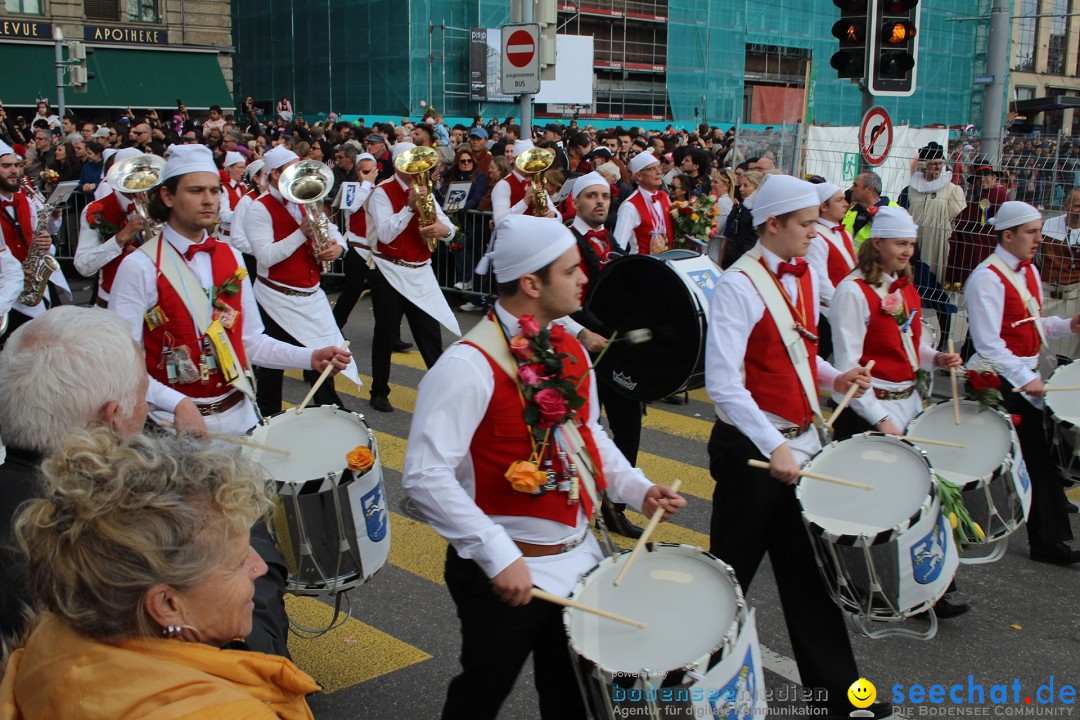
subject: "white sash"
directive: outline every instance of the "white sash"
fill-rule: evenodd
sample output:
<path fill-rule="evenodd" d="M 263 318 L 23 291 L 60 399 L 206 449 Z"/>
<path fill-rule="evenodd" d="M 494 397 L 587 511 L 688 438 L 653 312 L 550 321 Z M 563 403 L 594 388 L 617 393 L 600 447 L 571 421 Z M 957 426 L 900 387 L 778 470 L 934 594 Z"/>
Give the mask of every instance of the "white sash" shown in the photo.
<path fill-rule="evenodd" d="M 1008 279 L 1019 295 L 1023 304 L 1034 319 L 1034 323 L 1043 348 L 1049 347 L 1042 321 L 1041 308 L 1037 299 L 1031 295 L 1025 280 L 996 253 L 992 253 L 981 265 L 992 266 L 1000 271 L 1003 276 Z"/>
<path fill-rule="evenodd" d="M 760 246 L 755 246 L 734 263 L 730 269 L 742 272 L 748 277 L 763 300 L 767 311 L 778 330 L 789 357 L 815 417 L 824 423 L 817 389 L 809 363 L 809 355 L 802 337 L 796 329 L 796 323 L 787 301 L 768 270 L 759 261 L 761 254 Z"/>

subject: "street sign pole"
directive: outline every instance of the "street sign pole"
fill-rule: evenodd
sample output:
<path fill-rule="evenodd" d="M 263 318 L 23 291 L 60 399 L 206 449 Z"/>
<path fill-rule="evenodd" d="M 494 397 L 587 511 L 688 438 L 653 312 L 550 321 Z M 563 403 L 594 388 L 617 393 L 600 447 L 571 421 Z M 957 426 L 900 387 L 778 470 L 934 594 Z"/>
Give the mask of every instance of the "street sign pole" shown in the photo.
<path fill-rule="evenodd" d="M 521 95 L 520 101 L 521 129 L 520 139 L 527 140 L 532 140 L 532 134 L 533 94 L 526 93 Z M 524 0 L 521 2 L 522 10 L 522 23 L 533 23 L 533 4 L 532 0 Z M 540 50 L 536 48 L 537 54 Z"/>

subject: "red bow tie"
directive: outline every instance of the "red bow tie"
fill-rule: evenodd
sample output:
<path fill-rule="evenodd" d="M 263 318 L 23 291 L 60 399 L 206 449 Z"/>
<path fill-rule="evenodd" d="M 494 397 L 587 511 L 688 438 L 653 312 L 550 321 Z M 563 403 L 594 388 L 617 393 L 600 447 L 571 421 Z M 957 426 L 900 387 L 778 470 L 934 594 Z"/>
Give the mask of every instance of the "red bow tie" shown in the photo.
<path fill-rule="evenodd" d="M 843 225 L 842 224 L 840 225 L 836 225 L 831 227 L 832 232 L 836 232 L 843 233 L 845 229 Z"/>
<path fill-rule="evenodd" d="M 17 204 L 15 200 L 0 200 L 0 208 L 15 207 Z"/>
<path fill-rule="evenodd" d="M 585 235 L 585 239 L 597 239 L 602 241 L 606 241 L 607 237 L 607 233 L 606 229 L 601 229 L 597 230 L 589 230 Z"/>
<path fill-rule="evenodd" d="M 887 291 L 891 293 L 902 289 L 906 287 L 910 284 L 910 277 L 905 275 L 900 277 L 891 283 Z"/>
<path fill-rule="evenodd" d="M 202 243 L 190 245 L 184 253 L 185 258 L 190 261 L 198 252 L 211 252 L 217 247 L 217 240 L 211 237 L 202 242 Z"/>
<path fill-rule="evenodd" d="M 1026 259 L 1020 261 L 1016 267 L 1016 272 L 1021 272 L 1027 267 L 1032 265 L 1033 261 L 1030 259 Z"/>
<path fill-rule="evenodd" d="M 779 265 L 777 275 L 779 278 L 783 278 L 787 274 L 792 274 L 797 278 L 802 278 L 806 273 L 809 266 L 805 263 L 794 264 L 785 262 L 781 262 Z"/>

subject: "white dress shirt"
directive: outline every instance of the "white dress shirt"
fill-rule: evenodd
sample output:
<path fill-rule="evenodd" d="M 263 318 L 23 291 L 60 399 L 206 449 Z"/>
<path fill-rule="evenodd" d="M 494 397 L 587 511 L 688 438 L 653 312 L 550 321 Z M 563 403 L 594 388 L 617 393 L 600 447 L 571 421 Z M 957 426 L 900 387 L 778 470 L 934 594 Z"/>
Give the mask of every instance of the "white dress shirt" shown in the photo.
<path fill-rule="evenodd" d="M 74 265 L 77 271 L 84 277 L 93 277 L 100 269 L 123 253 L 123 248 L 116 240 L 114 236 L 102 241 L 98 231 L 90 227 L 90 221 L 87 213 L 88 205 L 81 214 L 78 243 L 74 259 Z M 122 211 L 130 217 L 133 207 L 133 202 L 124 195 L 116 193 L 118 204 Z"/>
<path fill-rule="evenodd" d="M 764 301 L 748 277 L 743 272 L 725 272 L 719 277 L 710 302 L 705 362 L 706 388 L 718 415 L 723 421 L 735 426 L 752 441 L 762 454 L 768 458 L 779 445 L 787 441 L 800 460 L 805 461 L 820 449 L 820 441 L 814 428 L 792 440 L 786 440 L 777 428 L 790 426 L 791 422 L 760 409 L 744 384 L 744 363 L 750 333 L 767 312 Z M 816 360 L 818 386 L 831 392 L 839 371 L 819 356 Z M 798 278 L 788 273 L 779 282 L 793 304 L 798 293 Z M 813 281 L 813 297 L 810 303 L 816 320 L 818 316 L 818 288 L 828 278 L 821 278 L 811 266 Z M 775 274 L 782 259 L 762 246 L 762 253 L 771 272 Z"/>
<path fill-rule="evenodd" d="M 16 301 L 13 306 L 15 310 L 31 318 L 40 316 L 45 313 L 47 309 L 44 297 L 35 307 L 30 307 Z M 30 227 L 23 230 L 32 236 L 37 227 L 38 214 L 44 207 L 33 196 L 28 197 L 30 221 Z M 70 301 L 70 290 L 62 271 L 58 269 L 50 277 L 50 282 L 58 287 Z M 60 230 L 63 218 L 63 213 L 59 218 L 50 216 L 46 222 L 45 230 L 51 235 L 56 235 Z M 3 209 L 11 218 L 16 219 L 16 209 L 12 205 Z M 14 195 L 0 191 L 0 200 L 11 202 Z M 55 244 L 50 248 L 49 255 L 55 256 Z M 21 282 L 16 297 L 23 291 Z M 22 265 L 16 260 L 20 269 L 20 275 Z M 35 238 L 31 237 L 29 242 L 33 243 Z M 0 235 L 0 242 L 4 241 Z"/>
<path fill-rule="evenodd" d="M 461 557 L 474 560 L 492 578 L 522 555 L 513 540 L 549 545 L 571 542 L 588 533 L 588 520 L 580 509 L 575 528 L 551 520 L 522 516 L 488 516 L 475 503 L 475 478 L 469 450 L 476 430 L 485 414 L 494 390 L 494 373 L 486 357 L 477 348 L 457 342 L 448 348 L 422 380 L 410 430 L 402 480 L 406 493 L 416 502 L 434 529 L 447 539 Z M 587 421 L 597 446 L 611 499 L 640 508 L 651 485 L 640 469 L 632 467 L 599 425 L 599 407 L 595 376 L 590 372 L 590 414 Z M 584 544 L 570 552 L 539 558 L 526 558 L 536 584 L 555 593 L 568 594 L 581 575 L 599 561 L 599 549 L 589 533 Z M 496 303 L 495 312 L 512 337 L 520 330 L 517 319 Z"/>
<path fill-rule="evenodd" d="M 252 197 L 245 193 L 237 203 L 237 206 L 233 212 L 230 234 L 226 241 L 231 245 L 242 253 L 252 254 L 251 245 L 246 236 L 245 220 L 247 213 L 254 201 Z"/>
<path fill-rule="evenodd" d="M 638 193 L 645 199 L 646 204 L 656 209 L 656 215 L 653 220 L 659 219 L 661 223 L 660 231 L 666 233 L 666 226 L 664 222 L 663 213 L 655 197 L 656 191 L 649 191 L 639 186 L 635 191 L 628 196 L 619 206 L 614 233 L 612 237 L 613 243 L 624 249 L 630 254 L 637 254 L 639 250 L 635 232 L 636 228 L 641 224 L 642 219 L 635 203 L 630 201 Z"/>
<path fill-rule="evenodd" d="M 11 310 L 16 303 L 24 285 L 24 278 L 22 270 L 22 265 L 7 247 L 5 243 L 0 240 L 0 317 Z"/>
<path fill-rule="evenodd" d="M 828 260 L 832 243 L 828 237 L 834 237 L 838 242 L 843 243 L 840 235 L 832 230 L 834 224 L 826 220 L 818 219 L 817 235 L 813 238 L 806 259 L 814 268 L 818 276 L 825 280 L 819 290 L 819 299 L 821 306 L 821 314 L 831 320 L 829 310 L 835 290 L 828 272 Z"/>
<path fill-rule="evenodd" d="M 511 206 L 511 190 L 509 181 L 498 181 L 492 190 L 492 211 L 494 225 L 497 227 L 501 220 L 510 214 L 525 214 L 528 208 L 526 198 L 532 191 L 530 187 L 526 187 L 526 196 Z M 548 207 L 554 212 L 554 217 L 561 221 L 562 217 L 560 212 L 545 189 Z M 516 168 L 511 171 L 511 175 L 522 182 L 527 182 L 529 178 L 521 173 Z"/>
<path fill-rule="evenodd" d="M 229 188 L 238 189 L 239 184 L 230 180 L 227 185 L 223 182 L 219 198 L 218 229 L 222 238 L 225 232 L 231 232 L 230 229 L 233 222 L 236 208 L 232 207 L 231 200 L 228 190 Z M 241 198 L 245 197 L 246 193 L 241 193 Z M 241 202 L 238 199 L 237 206 Z"/>
<path fill-rule="evenodd" d="M 248 209 L 244 218 L 244 234 L 257 260 L 257 273 L 264 278 L 269 277 L 269 268 L 291 256 L 295 251 L 310 240 L 299 228 L 276 243 L 272 218 L 268 209 L 260 202 L 254 202 Z M 276 188 L 271 187 L 267 190 L 273 198 L 282 203 L 286 210 L 297 223 L 301 224 L 305 217 L 305 210 L 297 204 L 285 201 Z M 347 250 L 347 246 L 335 223 L 329 221 L 327 228 L 329 238 Z M 320 286 L 317 282 L 314 286 L 293 288 L 298 290 L 309 291 Z"/>
<path fill-rule="evenodd" d="M 355 210 L 343 207 L 348 213 L 349 220 L 354 212 L 364 212 L 364 207 L 375 188 L 374 184 L 368 181 L 361 181 L 358 188 L 357 193 L 352 206 Z M 346 222 L 346 240 L 352 242 L 366 245 L 366 237 L 361 237 L 357 236 L 348 229 L 349 225 Z M 367 260 L 370 254 L 370 250 L 350 245 L 350 249 L 356 252 L 363 258 Z M 370 215 L 366 222 L 371 222 Z"/>
<path fill-rule="evenodd" d="M 374 223 L 379 243 L 390 244 L 404 231 L 415 214 L 412 208 L 407 204 L 395 213 L 389 197 L 385 190 L 381 192 L 374 192 L 371 196 L 367 222 Z M 434 202 L 438 222 L 450 229 L 450 234 L 439 240 L 443 242 L 449 242 L 456 233 L 453 223 L 449 220 L 438 201 Z M 396 182 L 407 194 L 411 186 L 395 173 L 393 177 L 383 182 Z"/>

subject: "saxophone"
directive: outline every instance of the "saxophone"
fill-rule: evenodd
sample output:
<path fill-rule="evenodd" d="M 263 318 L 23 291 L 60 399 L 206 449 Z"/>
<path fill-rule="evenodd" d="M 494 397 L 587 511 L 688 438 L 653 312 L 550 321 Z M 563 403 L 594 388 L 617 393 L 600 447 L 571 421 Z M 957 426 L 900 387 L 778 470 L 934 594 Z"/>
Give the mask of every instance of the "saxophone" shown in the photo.
<path fill-rule="evenodd" d="M 28 307 L 34 307 L 41 302 L 47 289 L 50 276 L 60 268 L 55 258 L 50 255 L 50 248 L 37 246 L 36 237 L 45 232 L 50 215 L 56 208 L 45 201 L 45 199 L 24 176 L 24 187 L 41 206 L 37 216 L 36 227 L 30 240 L 26 258 L 23 263 L 24 283 L 23 290 L 19 297 L 18 302 Z"/>

